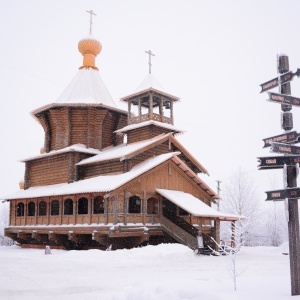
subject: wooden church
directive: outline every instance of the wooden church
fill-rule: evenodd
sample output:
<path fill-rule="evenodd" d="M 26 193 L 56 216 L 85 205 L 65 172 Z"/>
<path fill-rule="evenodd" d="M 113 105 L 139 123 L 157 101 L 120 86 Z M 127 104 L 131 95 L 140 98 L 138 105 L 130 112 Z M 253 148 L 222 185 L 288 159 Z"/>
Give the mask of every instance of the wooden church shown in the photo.
<path fill-rule="evenodd" d="M 95 64 L 95 59 L 102 49 L 101 43 L 90 35 L 79 42 L 78 48 L 83 57 L 83 64 L 76 75 L 55 103 L 43 106 L 33 111 L 32 115 L 44 129 L 44 146 L 39 155 L 24 159 L 25 167 L 24 179 L 18 191 L 3 199 L 10 202 L 10 213 L 9 226 L 5 229 L 5 233 L 24 247 L 55 247 L 69 249 L 107 248 L 118 249 L 165 242 L 179 242 L 193 249 L 199 248 L 199 236 L 206 246 L 211 243 L 211 238 L 219 241 L 220 221 L 236 221 L 239 217 L 218 212 L 210 206 L 220 197 L 198 177 L 198 173 L 209 174 L 206 170 L 175 137 L 183 131 L 174 126 L 174 107 L 180 98 L 166 93 L 150 72 L 136 91 L 132 94 L 121 99 L 128 107 L 127 112 L 118 108 L 106 88 Z"/>

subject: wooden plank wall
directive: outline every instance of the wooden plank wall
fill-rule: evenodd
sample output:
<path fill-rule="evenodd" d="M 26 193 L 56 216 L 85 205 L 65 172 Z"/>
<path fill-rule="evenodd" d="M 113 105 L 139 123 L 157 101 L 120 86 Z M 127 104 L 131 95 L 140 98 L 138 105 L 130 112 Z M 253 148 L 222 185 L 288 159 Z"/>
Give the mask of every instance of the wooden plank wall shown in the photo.
<path fill-rule="evenodd" d="M 171 132 L 171 130 L 160 127 L 159 127 L 152 125 L 148 125 L 150 126 L 143 126 L 145 127 L 135 129 L 128 132 L 127 137 L 128 135 L 127 142 L 128 144 L 136 142 L 141 141 L 155 137 L 163 133 L 167 133 Z"/>
<path fill-rule="evenodd" d="M 105 174 L 111 174 L 122 173 L 123 171 L 123 163 L 119 161 L 113 161 L 111 162 L 106 162 L 98 164 L 88 165 L 82 166 L 78 166 L 79 170 L 79 178 L 82 179 L 86 179 L 94 177 Z"/>

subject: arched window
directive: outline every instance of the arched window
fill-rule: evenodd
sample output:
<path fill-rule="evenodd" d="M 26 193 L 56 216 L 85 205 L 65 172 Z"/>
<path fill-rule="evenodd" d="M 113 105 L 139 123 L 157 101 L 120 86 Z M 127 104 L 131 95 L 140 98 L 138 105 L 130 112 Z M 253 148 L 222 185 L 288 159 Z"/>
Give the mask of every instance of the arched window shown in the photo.
<path fill-rule="evenodd" d="M 104 212 L 104 198 L 102 196 L 98 196 L 94 198 L 93 211 L 94 214 L 103 214 Z"/>
<path fill-rule="evenodd" d="M 137 196 L 133 196 L 129 198 L 129 205 L 128 212 L 131 213 L 141 213 L 141 199 Z"/>
<path fill-rule="evenodd" d="M 45 201 L 41 201 L 38 206 L 38 215 L 40 216 L 44 216 L 46 215 L 47 207 L 47 203 Z"/>
<path fill-rule="evenodd" d="M 59 201 L 57 200 L 53 200 L 51 203 L 51 215 L 59 215 Z"/>
<path fill-rule="evenodd" d="M 80 198 L 78 201 L 78 214 L 88 214 L 88 199 L 83 197 L 84 198 Z"/>
<path fill-rule="evenodd" d="M 152 197 L 147 200 L 147 214 L 158 214 L 158 199 L 157 199 L 153 197 Z"/>
<path fill-rule="evenodd" d="M 24 216 L 24 203 L 20 202 L 17 204 L 17 215 L 18 217 L 23 216 Z"/>
<path fill-rule="evenodd" d="M 29 202 L 28 205 L 28 214 L 26 215 L 31 216 L 35 216 L 35 203 L 33 202 Z"/>
<path fill-rule="evenodd" d="M 73 215 L 73 200 L 71 199 L 66 199 L 64 202 L 64 215 Z"/>

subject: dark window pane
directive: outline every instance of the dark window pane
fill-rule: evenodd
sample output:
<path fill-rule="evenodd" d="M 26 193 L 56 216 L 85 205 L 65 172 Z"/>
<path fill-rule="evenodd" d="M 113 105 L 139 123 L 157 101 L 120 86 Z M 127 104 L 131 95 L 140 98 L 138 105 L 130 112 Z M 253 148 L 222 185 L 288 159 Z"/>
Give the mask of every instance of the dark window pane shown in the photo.
<path fill-rule="evenodd" d="M 59 201 L 57 200 L 53 200 L 51 203 L 51 215 L 59 215 Z"/>
<path fill-rule="evenodd" d="M 94 198 L 93 213 L 96 214 L 103 214 L 104 212 L 104 200 L 102 196 L 98 196 Z"/>
<path fill-rule="evenodd" d="M 88 199 L 86 198 L 80 198 L 78 201 L 78 214 L 88 214 Z"/>
<path fill-rule="evenodd" d="M 47 207 L 47 203 L 45 201 L 41 201 L 39 204 L 39 213 L 38 211 L 39 216 L 44 216 L 46 215 Z"/>
<path fill-rule="evenodd" d="M 64 215 L 73 215 L 73 200 L 71 199 L 66 199 L 64 202 Z"/>
<path fill-rule="evenodd" d="M 128 212 L 131 213 L 141 213 L 141 199 L 137 196 L 133 196 L 129 198 L 129 207 Z"/>
<path fill-rule="evenodd" d="M 21 202 L 17 204 L 17 216 L 24 216 L 24 203 Z"/>
<path fill-rule="evenodd" d="M 28 216 L 35 216 L 35 203 L 33 202 L 29 202 L 28 207 Z"/>

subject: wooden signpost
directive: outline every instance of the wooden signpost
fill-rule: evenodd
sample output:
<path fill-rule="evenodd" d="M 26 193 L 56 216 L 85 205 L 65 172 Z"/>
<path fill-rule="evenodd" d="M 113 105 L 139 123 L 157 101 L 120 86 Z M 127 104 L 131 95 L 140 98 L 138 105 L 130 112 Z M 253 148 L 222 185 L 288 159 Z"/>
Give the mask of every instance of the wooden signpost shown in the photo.
<path fill-rule="evenodd" d="M 263 147 L 268 147 L 272 146 L 272 143 L 275 142 L 286 142 L 288 143 L 293 142 L 297 142 L 298 140 L 299 134 L 295 131 L 291 131 L 293 132 L 289 132 L 279 135 L 264 139 L 263 138 L 264 143 L 265 143 Z"/>
<path fill-rule="evenodd" d="M 298 163 L 300 163 L 300 147 L 289 145 L 292 143 L 297 143 L 299 135 L 295 132 L 289 132 L 293 127 L 293 117 L 291 112 L 292 106 L 300 106 L 300 98 L 291 96 L 290 82 L 295 75 L 300 76 L 300 68 L 293 74 L 289 69 L 289 63 L 287 55 L 282 55 L 278 57 L 278 68 L 279 76 L 260 85 L 262 89 L 261 93 L 269 90 L 275 87 L 279 86 L 279 93 L 269 93 L 270 101 L 280 103 L 282 112 L 282 128 L 286 133 L 262 140 L 265 142 L 264 147 L 272 147 L 271 151 L 284 154 L 284 156 L 259 157 L 259 170 L 274 169 L 283 168 L 286 179 L 286 184 L 285 189 L 267 192 L 267 200 L 275 201 L 288 199 L 288 222 L 289 244 L 290 261 L 291 291 L 291 295 L 300 295 L 300 237 L 299 224 L 298 201 L 300 197 L 300 188 L 297 188 Z"/>
<path fill-rule="evenodd" d="M 268 92 L 270 98 L 268 100 L 276 103 L 285 104 L 296 106 L 300 107 L 300 98 L 297 98 L 292 96 L 281 94 Z"/>
<path fill-rule="evenodd" d="M 267 196 L 266 202 L 271 200 L 274 201 L 284 200 L 288 198 L 289 199 L 296 199 L 300 198 L 300 188 L 291 188 L 287 189 L 271 191 L 266 192 Z"/>

